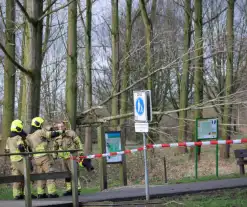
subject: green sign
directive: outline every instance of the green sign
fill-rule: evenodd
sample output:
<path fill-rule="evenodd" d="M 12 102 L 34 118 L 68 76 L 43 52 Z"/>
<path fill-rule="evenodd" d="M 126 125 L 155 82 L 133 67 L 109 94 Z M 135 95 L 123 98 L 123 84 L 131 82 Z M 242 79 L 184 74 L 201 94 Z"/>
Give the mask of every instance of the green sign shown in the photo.
<path fill-rule="evenodd" d="M 216 139 L 218 136 L 218 129 L 217 131 L 218 125 L 218 120 L 216 119 L 198 119 L 197 122 L 197 138 L 198 140 L 203 139 Z"/>
<path fill-rule="evenodd" d="M 218 119 L 216 118 L 199 118 L 201 119 L 196 119 L 196 141 L 201 140 L 214 139 L 218 140 Z M 195 148 L 195 174 L 196 180 L 198 177 L 198 156 L 199 148 L 197 145 Z M 219 172 L 218 163 L 218 144 L 216 144 L 216 175 L 218 178 L 218 170 Z"/>
<path fill-rule="evenodd" d="M 107 132 L 105 133 L 106 147 L 106 153 L 114 152 L 118 152 L 121 151 L 121 132 L 119 131 L 116 131 L 112 132 Z M 108 156 L 107 159 L 107 163 L 117 163 L 122 162 L 122 155 L 117 155 L 115 156 Z"/>

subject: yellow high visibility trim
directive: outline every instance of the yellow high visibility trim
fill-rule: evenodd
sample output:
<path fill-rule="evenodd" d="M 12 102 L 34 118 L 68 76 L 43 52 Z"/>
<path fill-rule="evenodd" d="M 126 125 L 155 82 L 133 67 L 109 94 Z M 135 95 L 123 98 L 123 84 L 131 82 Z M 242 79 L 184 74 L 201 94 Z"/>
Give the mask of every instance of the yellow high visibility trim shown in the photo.
<path fill-rule="evenodd" d="M 47 145 L 48 144 L 44 142 L 36 146 L 35 151 L 35 152 L 39 152 L 46 151 Z M 35 154 L 32 156 L 36 157 L 40 157 L 46 155 L 46 153 L 42 153 L 40 154 Z"/>
<path fill-rule="evenodd" d="M 39 194 L 40 195 L 45 193 L 45 189 L 44 189 L 41 187 L 37 187 L 37 194 Z"/>
<path fill-rule="evenodd" d="M 13 197 L 19 196 L 24 194 L 23 193 L 20 189 L 19 189 L 13 188 Z"/>
<path fill-rule="evenodd" d="M 55 184 L 48 184 L 47 186 L 48 194 L 52 194 L 56 193 L 56 188 Z"/>
<path fill-rule="evenodd" d="M 71 182 L 66 182 L 66 191 L 70 191 L 71 189 L 71 185 L 72 187 Z"/>
<path fill-rule="evenodd" d="M 22 160 L 24 158 L 20 155 L 11 155 L 10 158 L 11 162 L 18 162 Z M 17 148 L 15 152 L 16 153 L 20 153 L 20 152 Z"/>

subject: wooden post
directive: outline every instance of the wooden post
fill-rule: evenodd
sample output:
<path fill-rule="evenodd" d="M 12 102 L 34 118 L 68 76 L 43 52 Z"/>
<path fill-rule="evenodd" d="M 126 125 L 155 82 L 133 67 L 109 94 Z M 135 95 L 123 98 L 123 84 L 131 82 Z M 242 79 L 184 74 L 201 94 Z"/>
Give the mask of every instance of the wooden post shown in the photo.
<path fill-rule="evenodd" d="M 244 158 L 242 157 L 239 158 L 240 174 L 241 176 L 245 174 L 245 169 L 244 162 Z"/>
<path fill-rule="evenodd" d="M 122 155 L 122 163 L 120 165 L 120 169 L 119 167 L 120 173 L 120 181 L 121 185 L 126 186 L 127 186 L 127 175 L 126 160 L 126 155 Z M 124 133 L 121 133 L 121 149 L 123 151 L 125 150 L 125 146 L 126 132 Z M 123 137 L 122 134 L 124 135 Z"/>
<path fill-rule="evenodd" d="M 24 163 L 24 183 L 25 199 L 25 206 L 28 207 L 32 207 L 32 203 L 31 190 L 30 173 L 30 164 L 29 157 L 28 155 L 24 155 L 23 157 Z"/>
<path fill-rule="evenodd" d="M 72 169 L 71 173 L 72 189 L 72 195 L 73 207 L 79 207 L 78 196 L 78 173 L 77 164 L 76 160 L 72 159 L 71 160 L 71 165 Z M 74 156 L 78 153 L 71 153 L 72 156 Z"/>
<path fill-rule="evenodd" d="M 105 189 L 107 189 L 107 173 L 106 162 L 106 158 L 104 157 L 99 160 L 99 164 L 100 180 L 100 188 L 102 192 Z M 99 153 L 103 154 L 104 153 L 106 152 L 106 147 L 105 140 L 104 129 L 102 125 L 100 125 L 97 129 L 98 143 Z"/>
<path fill-rule="evenodd" d="M 164 161 L 163 159 L 164 163 L 164 180 L 166 184 L 168 183 L 167 174 L 166 160 L 165 155 L 164 157 Z"/>

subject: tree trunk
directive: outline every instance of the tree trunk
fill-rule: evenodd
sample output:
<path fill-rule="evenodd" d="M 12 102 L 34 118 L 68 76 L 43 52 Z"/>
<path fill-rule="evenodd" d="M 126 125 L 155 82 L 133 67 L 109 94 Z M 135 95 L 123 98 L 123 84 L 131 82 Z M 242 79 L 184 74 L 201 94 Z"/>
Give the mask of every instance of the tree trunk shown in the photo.
<path fill-rule="evenodd" d="M 77 97 L 77 66 L 77 2 L 73 0 L 69 0 L 69 2 L 71 2 L 68 7 L 68 44 L 67 51 L 68 49 L 67 59 L 67 63 L 66 84 L 66 111 L 68 115 L 69 120 L 71 129 L 75 130 L 76 128 L 76 119 Z"/>
<path fill-rule="evenodd" d="M 25 88 L 23 88 L 23 98 L 22 105 L 25 112 L 22 116 L 25 116 L 26 126 L 30 126 L 32 117 L 39 116 L 40 106 L 40 90 L 41 78 L 42 56 L 42 48 L 43 26 L 43 21 L 38 21 L 38 18 L 42 15 L 43 9 L 43 1 L 35 0 L 29 0 L 25 3 L 27 3 L 27 13 L 32 20 L 32 22 L 28 22 L 28 26 L 25 41 L 27 40 L 27 44 L 25 44 L 25 64 L 27 64 L 27 68 L 31 69 L 32 76 L 26 76 L 25 81 Z"/>
<path fill-rule="evenodd" d="M 18 119 L 21 119 L 22 115 L 22 105 L 23 89 L 23 79 L 25 78 L 24 73 L 23 75 L 20 71 L 20 90 L 18 100 Z M 22 44 L 22 49 L 24 48 L 24 44 Z M 23 64 L 23 56 L 22 58 L 22 66 Z M 23 54 L 23 49 L 22 51 L 22 56 Z M 23 37 L 24 39 L 24 34 Z"/>
<path fill-rule="evenodd" d="M 189 53 L 191 33 L 191 0 L 186 0 L 185 3 L 185 14 L 184 35 L 184 51 L 183 64 L 183 68 L 182 77 L 180 85 L 180 110 L 185 109 L 188 105 L 188 79 L 189 77 L 190 57 Z M 179 112 L 179 133 L 178 140 L 179 142 L 186 141 L 186 124 L 185 119 L 187 116 L 187 111 L 183 110 Z M 187 152 L 187 148 L 185 147 L 183 148 L 179 148 L 179 149 L 182 153 L 186 153 Z"/>
<path fill-rule="evenodd" d="M 148 13 L 147 13 L 145 0 L 141 0 L 139 1 L 141 13 L 145 29 L 146 47 L 146 63 L 147 61 L 146 74 L 147 74 L 151 73 L 152 69 L 152 47 L 151 43 L 152 39 L 152 24 L 151 20 L 148 16 Z M 152 13 L 151 15 L 154 23 L 156 8 L 156 0 L 153 0 L 152 3 Z M 148 90 L 152 90 L 152 78 L 150 75 L 147 80 L 146 89 Z M 156 136 L 158 136 L 156 132 L 150 132 L 149 134 L 150 140 L 149 138 L 148 143 L 152 143 Z M 154 118 L 153 122 L 156 122 L 155 118 L 157 117 L 155 116 L 152 117 Z M 151 127 L 157 127 L 157 124 L 156 124 Z M 153 105 L 153 109 L 155 107 L 154 103 Z"/>
<path fill-rule="evenodd" d="M 151 51 L 151 47 L 152 29 L 151 20 L 149 18 L 146 9 L 146 4 L 144 0 L 141 0 L 139 1 L 140 5 L 141 13 L 145 28 L 146 47 L 146 57 L 147 61 L 146 74 L 150 73 L 151 72 L 152 62 L 151 58 L 152 54 Z M 149 76 L 147 81 L 147 85 L 146 86 L 147 90 L 152 90 L 152 80 L 151 76 Z"/>
<path fill-rule="evenodd" d="M 19 118 L 24 122 L 24 126 L 26 129 L 27 123 L 27 82 L 27 78 L 25 74 L 23 72 L 21 75 L 21 81 L 20 86 L 21 84 L 20 91 L 20 95 L 18 108 L 19 112 Z M 22 63 L 24 67 L 24 68 L 28 68 L 30 60 L 29 52 L 30 46 L 30 28 L 28 23 L 25 17 L 24 18 L 24 28 L 23 35 L 22 54 Z M 24 7 L 26 10 L 27 6 L 27 0 L 24 0 Z"/>
<path fill-rule="evenodd" d="M 91 27 L 92 11 L 91 13 L 92 8 L 92 4 L 91 0 L 87 0 L 86 3 L 86 16 L 85 35 L 85 46 L 86 44 L 85 57 L 86 65 L 85 70 L 86 68 L 85 74 L 86 86 L 85 84 L 86 94 L 86 99 L 87 107 L 88 109 L 92 107 L 92 67 L 91 48 Z M 86 127 L 85 132 L 85 154 L 90 154 L 92 151 L 92 128 L 90 127 Z"/>
<path fill-rule="evenodd" d="M 226 77 L 225 98 L 225 103 L 231 102 L 230 97 L 230 96 L 232 92 L 233 66 L 233 58 L 234 32 L 233 28 L 234 18 L 234 6 L 235 0 L 228 0 L 227 20 L 226 24 L 227 30 L 227 66 Z M 225 104 L 224 106 L 223 123 L 226 124 L 231 124 L 232 106 L 232 105 Z M 223 124 L 222 132 L 222 138 L 226 140 L 230 139 L 231 133 L 230 135 L 231 128 L 230 126 L 224 125 Z M 221 146 L 221 150 L 220 154 L 222 158 L 229 158 L 230 156 L 230 145 L 224 145 L 226 146 Z"/>
<path fill-rule="evenodd" d="M 50 14 L 46 16 L 46 23 L 44 35 L 44 39 L 42 51 L 42 63 L 45 57 L 45 55 L 48 49 L 48 44 L 50 33 L 50 22 L 51 24 L 50 18 Z M 52 6 L 49 5 L 51 5 L 51 2 L 52 4 L 51 0 L 47 0 L 47 6 L 50 6 L 49 10 L 47 11 L 50 12 L 52 11 Z"/>
<path fill-rule="evenodd" d="M 118 81 L 119 61 L 119 26 L 118 7 L 118 0 L 111 0 L 112 10 L 112 27 L 111 31 L 112 41 L 112 94 L 113 94 L 117 93 L 118 85 L 117 86 Z M 113 98 L 112 97 L 111 114 L 112 116 L 116 116 L 118 113 L 118 96 L 117 96 Z M 118 125 L 118 121 L 117 119 L 112 121 L 112 125 L 113 127 L 117 127 Z"/>
<path fill-rule="evenodd" d="M 15 104 L 15 74 L 16 70 L 14 65 L 9 58 L 5 56 L 4 63 L 5 68 L 4 75 L 4 92 L 3 113 L 3 123 L 2 127 L 3 139 L 1 143 L 1 147 L 0 152 L 5 146 L 6 140 L 7 138 L 10 134 L 10 125 L 14 118 Z M 6 1 L 6 27 L 5 46 L 7 51 L 12 58 L 15 59 L 15 0 L 10 0 Z"/>
<path fill-rule="evenodd" d="M 202 0 L 198 0 L 196 1 L 195 2 L 195 59 L 195 73 L 194 82 L 195 92 L 194 102 L 196 105 L 202 103 L 203 99 L 203 41 L 202 36 L 203 32 L 202 17 Z M 195 119 L 200 118 L 203 116 L 202 109 L 196 109 L 194 113 L 194 115 Z M 199 156 L 200 154 L 200 149 L 199 147 L 198 154 Z M 195 130 L 194 132 L 194 136 L 193 137 L 195 141 Z"/>
<path fill-rule="evenodd" d="M 126 0 L 126 9 L 127 13 L 126 20 L 126 31 L 125 48 L 124 63 L 123 78 L 121 86 L 121 91 L 125 89 L 128 85 L 128 84 L 130 69 L 129 61 L 130 57 L 131 36 L 132 31 L 131 18 L 132 4 L 132 0 Z M 121 107 L 120 114 L 126 114 L 128 109 L 128 92 L 126 91 L 121 94 Z M 121 119 L 120 122 L 121 127 L 124 123 L 125 119 Z"/>

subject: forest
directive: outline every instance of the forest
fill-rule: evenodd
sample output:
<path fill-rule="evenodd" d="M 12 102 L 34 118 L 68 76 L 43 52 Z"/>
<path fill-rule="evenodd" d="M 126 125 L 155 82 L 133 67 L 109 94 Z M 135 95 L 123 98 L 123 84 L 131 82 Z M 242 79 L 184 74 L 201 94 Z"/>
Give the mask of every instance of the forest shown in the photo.
<path fill-rule="evenodd" d="M 152 90 L 153 121 L 150 125 L 149 142 L 164 143 L 195 140 L 195 119 L 205 117 L 218 117 L 220 124 L 220 139 L 230 139 L 247 131 L 245 108 L 247 101 L 245 80 L 247 73 L 246 61 L 247 47 L 246 41 L 247 33 L 247 2 L 242 0 L 42 0 L 0 0 L 0 116 L 1 132 L 0 151 L 4 148 L 12 120 L 16 118 L 23 119 L 27 132 L 33 117 L 42 115 L 48 123 L 58 120 L 68 120 L 71 128 L 79 130 L 80 136 L 84 142 L 86 155 L 91 153 L 96 127 L 102 124 L 106 129 L 121 127 L 126 133 L 126 140 L 137 140 L 134 130 L 133 111 L 133 90 Z M 229 158 L 230 154 L 229 147 L 223 146 L 221 150 L 221 158 Z M 179 153 L 187 153 L 187 148 L 180 148 Z"/>

